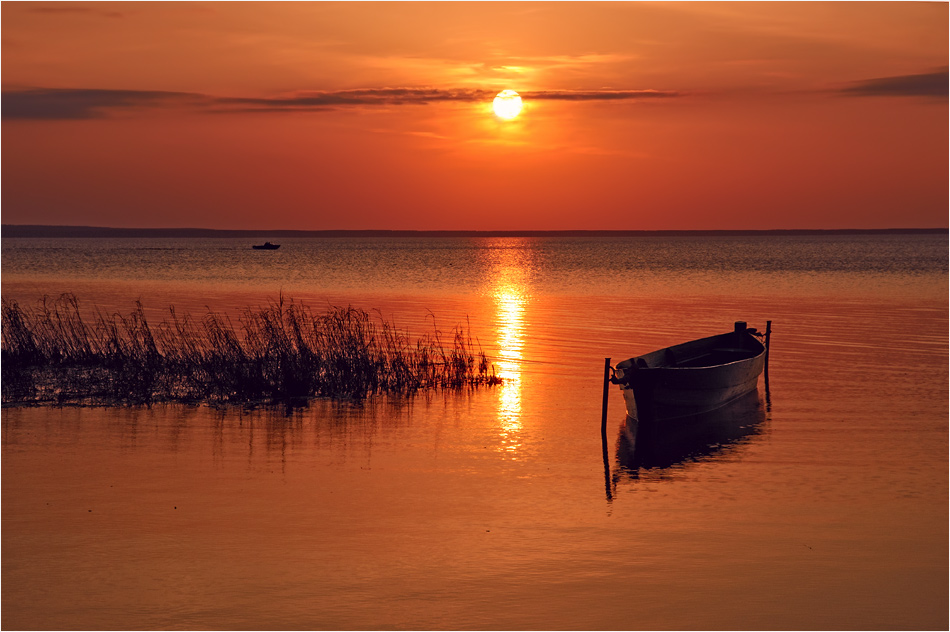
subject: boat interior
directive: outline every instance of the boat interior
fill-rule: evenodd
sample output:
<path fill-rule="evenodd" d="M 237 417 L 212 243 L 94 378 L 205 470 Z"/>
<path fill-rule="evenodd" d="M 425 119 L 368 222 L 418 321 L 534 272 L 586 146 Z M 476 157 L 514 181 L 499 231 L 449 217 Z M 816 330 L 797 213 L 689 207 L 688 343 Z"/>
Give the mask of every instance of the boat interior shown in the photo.
<path fill-rule="evenodd" d="M 751 358 L 757 355 L 755 351 L 733 348 L 717 348 L 697 356 L 681 358 L 672 357 L 670 363 L 665 366 L 680 367 L 701 367 L 721 365 Z"/>
<path fill-rule="evenodd" d="M 633 359 L 636 368 L 695 368 L 722 365 L 755 357 L 764 350 L 755 340 L 747 341 L 741 338 L 737 339 L 733 334 L 726 334 L 653 352 Z"/>

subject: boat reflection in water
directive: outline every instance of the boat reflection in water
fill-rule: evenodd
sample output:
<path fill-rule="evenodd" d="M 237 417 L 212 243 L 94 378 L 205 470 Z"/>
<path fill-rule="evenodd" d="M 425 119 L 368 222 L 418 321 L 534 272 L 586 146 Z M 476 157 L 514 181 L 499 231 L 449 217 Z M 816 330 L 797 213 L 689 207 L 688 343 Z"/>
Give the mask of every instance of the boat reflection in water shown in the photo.
<path fill-rule="evenodd" d="M 763 431 L 766 418 L 766 408 L 758 391 L 753 391 L 725 406 L 710 412 L 674 420 L 653 421 L 647 420 L 639 421 L 628 416 L 622 429 L 618 448 L 619 474 L 623 473 L 632 478 L 639 478 L 647 471 L 662 478 L 666 469 L 712 457 L 723 455 L 746 443 Z"/>

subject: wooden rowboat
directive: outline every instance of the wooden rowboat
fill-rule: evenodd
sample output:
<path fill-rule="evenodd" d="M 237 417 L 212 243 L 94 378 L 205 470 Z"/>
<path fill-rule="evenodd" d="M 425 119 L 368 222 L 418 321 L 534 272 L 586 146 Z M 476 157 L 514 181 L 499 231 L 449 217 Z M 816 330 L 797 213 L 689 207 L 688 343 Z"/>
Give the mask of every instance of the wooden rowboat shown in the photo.
<path fill-rule="evenodd" d="M 657 421 L 683 418 L 715 410 L 757 389 L 758 378 L 766 364 L 767 347 L 753 328 L 740 321 L 736 323 L 732 332 L 700 339 L 662 349 L 626 360 L 617 364 L 611 381 L 620 385 L 626 406 L 628 417 L 644 421 Z"/>

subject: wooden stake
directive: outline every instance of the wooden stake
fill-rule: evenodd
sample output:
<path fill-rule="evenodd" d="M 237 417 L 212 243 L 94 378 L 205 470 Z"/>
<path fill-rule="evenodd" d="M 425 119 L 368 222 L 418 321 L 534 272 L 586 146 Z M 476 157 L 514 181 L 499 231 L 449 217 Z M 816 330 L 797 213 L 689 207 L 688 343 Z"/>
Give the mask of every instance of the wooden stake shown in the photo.
<path fill-rule="evenodd" d="M 610 480 L 610 472 L 606 426 L 607 418 L 610 370 L 610 358 L 605 358 L 603 393 L 601 434 L 602 438 L 602 447 L 605 477 L 605 481 L 606 495 L 608 503 L 612 502 L 612 494 Z"/>

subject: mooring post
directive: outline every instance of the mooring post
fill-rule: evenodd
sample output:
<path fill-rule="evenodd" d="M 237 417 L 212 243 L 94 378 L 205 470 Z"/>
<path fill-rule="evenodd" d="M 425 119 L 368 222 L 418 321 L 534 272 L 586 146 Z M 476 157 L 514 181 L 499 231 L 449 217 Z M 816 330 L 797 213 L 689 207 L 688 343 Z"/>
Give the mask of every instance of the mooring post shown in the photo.
<path fill-rule="evenodd" d="M 602 426 L 601 424 L 602 435 L 606 436 L 607 411 L 608 409 L 609 380 L 610 374 L 610 358 L 605 358 L 605 362 L 603 384 L 602 418 Z"/>
<path fill-rule="evenodd" d="M 612 495 L 610 481 L 610 469 L 608 453 L 607 431 L 606 430 L 610 373 L 610 358 L 605 358 L 602 411 L 601 438 L 602 436 L 602 448 L 605 476 L 605 481 L 606 495 L 608 503 L 612 502 Z"/>
<path fill-rule="evenodd" d="M 764 376 L 766 388 L 768 391 L 768 372 L 769 354 L 770 342 L 771 326 L 772 322 L 771 320 L 767 320 L 765 336 L 765 347 Z"/>

